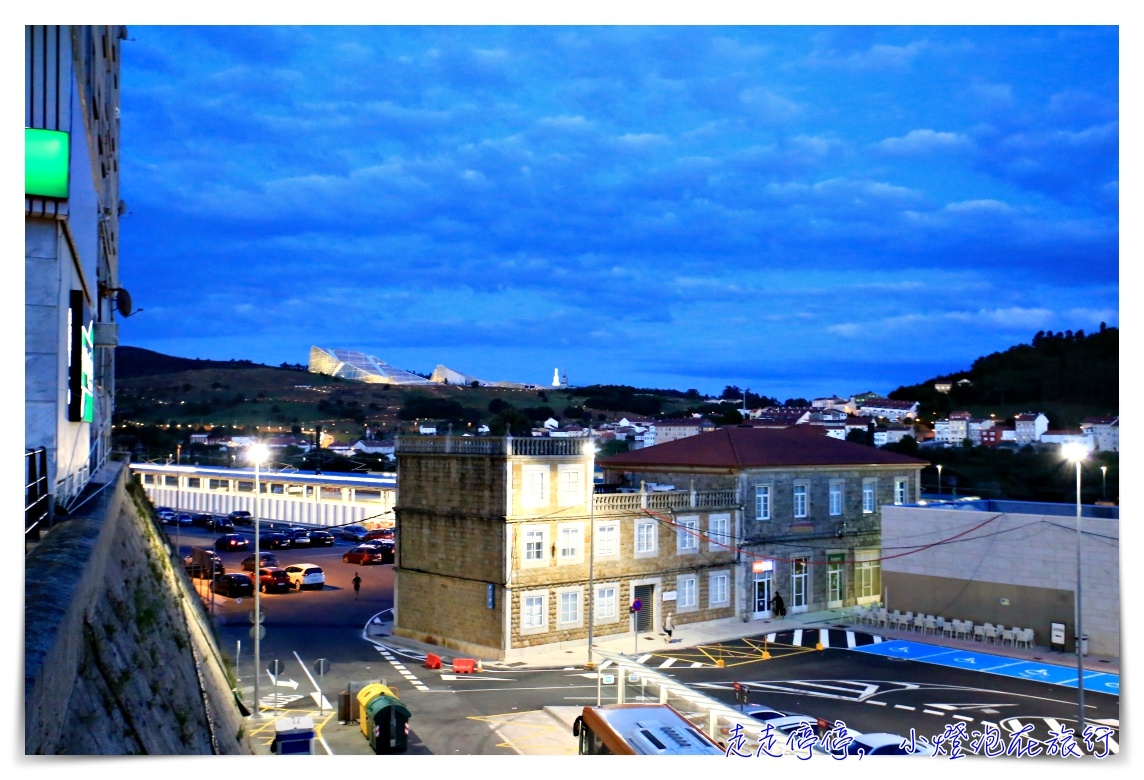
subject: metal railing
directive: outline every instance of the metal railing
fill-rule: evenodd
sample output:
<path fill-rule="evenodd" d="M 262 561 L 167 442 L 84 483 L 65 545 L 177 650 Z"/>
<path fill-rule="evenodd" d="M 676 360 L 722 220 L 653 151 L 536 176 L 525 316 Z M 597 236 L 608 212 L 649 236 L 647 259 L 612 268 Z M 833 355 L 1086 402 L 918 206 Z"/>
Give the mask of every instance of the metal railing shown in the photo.
<path fill-rule="evenodd" d="M 40 539 L 40 534 L 47 526 L 50 514 L 50 494 L 47 469 L 47 452 L 44 447 L 25 451 L 25 538 L 35 541 Z"/>

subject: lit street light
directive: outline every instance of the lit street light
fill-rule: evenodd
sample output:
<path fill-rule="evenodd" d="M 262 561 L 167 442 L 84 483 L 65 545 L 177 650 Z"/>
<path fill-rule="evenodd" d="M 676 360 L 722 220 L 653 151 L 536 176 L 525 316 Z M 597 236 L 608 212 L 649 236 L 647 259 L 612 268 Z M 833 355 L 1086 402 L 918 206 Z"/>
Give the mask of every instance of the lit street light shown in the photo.
<path fill-rule="evenodd" d="M 261 566 L 260 547 L 260 466 L 268 458 L 268 448 L 262 444 L 254 444 L 248 449 L 247 457 L 255 466 L 253 523 L 254 523 L 254 611 L 253 627 L 254 641 L 254 685 L 252 717 L 258 719 L 262 717 L 260 706 L 259 681 L 261 672 L 260 659 L 260 636 L 262 629 L 260 606 L 260 570 Z"/>
<path fill-rule="evenodd" d="M 936 468 L 938 473 L 938 488 L 937 493 L 939 500 L 941 495 L 941 482 L 942 468 L 942 464 L 937 464 Z"/>
<path fill-rule="evenodd" d="M 1067 459 L 1075 463 L 1076 471 L 1076 525 L 1077 537 L 1076 560 L 1075 636 L 1077 660 L 1078 688 L 1078 734 L 1083 734 L 1085 728 L 1084 705 L 1083 649 L 1082 611 L 1081 598 L 1082 593 L 1081 572 L 1081 547 L 1082 541 L 1081 518 L 1081 465 L 1086 455 L 1085 447 L 1078 444 L 1070 444 L 1063 447 L 1063 453 Z"/>
<path fill-rule="evenodd" d="M 1106 482 L 1107 466 L 1101 466 L 1102 478 L 1102 501 L 1107 501 L 1106 486 Z"/>

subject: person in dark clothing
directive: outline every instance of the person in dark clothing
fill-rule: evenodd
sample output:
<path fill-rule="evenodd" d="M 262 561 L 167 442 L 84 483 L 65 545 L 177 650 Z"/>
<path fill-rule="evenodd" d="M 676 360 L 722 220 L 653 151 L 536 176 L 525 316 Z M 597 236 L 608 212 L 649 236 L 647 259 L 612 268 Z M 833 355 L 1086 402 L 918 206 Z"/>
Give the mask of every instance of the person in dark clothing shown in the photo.
<path fill-rule="evenodd" d="M 355 600 L 357 600 L 359 596 L 362 581 L 360 575 L 355 571 L 355 575 L 352 581 L 355 594 Z"/>
<path fill-rule="evenodd" d="M 786 609 L 785 604 L 780 593 L 776 592 L 772 600 L 772 607 L 774 615 L 779 618 L 785 617 L 786 613 Z"/>

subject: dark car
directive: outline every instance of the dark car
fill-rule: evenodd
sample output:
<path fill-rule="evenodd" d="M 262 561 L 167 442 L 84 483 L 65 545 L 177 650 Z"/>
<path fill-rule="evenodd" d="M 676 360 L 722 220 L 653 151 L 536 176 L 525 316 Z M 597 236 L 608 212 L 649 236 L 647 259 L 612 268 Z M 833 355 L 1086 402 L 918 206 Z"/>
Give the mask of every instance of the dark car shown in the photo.
<path fill-rule="evenodd" d="M 392 540 L 394 537 L 394 529 L 390 528 L 379 528 L 370 530 L 366 534 L 366 541 L 384 540 L 388 539 Z"/>
<path fill-rule="evenodd" d="M 193 513 L 191 524 L 196 527 L 206 528 L 210 528 L 213 517 L 210 513 Z"/>
<path fill-rule="evenodd" d="M 217 539 L 214 544 L 214 549 L 220 552 L 246 550 L 250 547 L 250 542 L 246 537 L 236 534 L 225 534 Z"/>
<path fill-rule="evenodd" d="M 254 591 L 251 577 L 245 574 L 232 574 L 224 574 L 212 581 L 211 588 L 218 595 L 227 597 L 236 598 L 247 596 L 252 596 Z"/>
<path fill-rule="evenodd" d="M 179 525 L 193 525 L 194 521 L 194 515 L 190 513 L 178 513 L 174 521 Z"/>
<path fill-rule="evenodd" d="M 220 557 L 212 551 L 204 548 L 193 548 L 191 554 L 184 559 L 184 565 L 187 572 L 192 578 L 208 579 L 225 573 L 225 567 Z"/>
<path fill-rule="evenodd" d="M 361 565 L 375 564 L 380 564 L 384 562 L 384 555 L 382 551 L 375 547 L 362 545 L 344 553 L 342 559 L 344 563 L 351 563 Z"/>
<path fill-rule="evenodd" d="M 260 566 L 278 567 L 281 564 L 274 554 L 259 550 Z M 255 557 L 252 553 L 242 560 L 242 568 L 246 571 L 253 572 L 255 567 Z"/>
<path fill-rule="evenodd" d="M 268 533 L 260 535 L 260 547 L 267 549 L 289 549 L 292 545 L 292 539 L 282 533 Z"/>
<path fill-rule="evenodd" d="M 265 567 L 259 569 L 259 589 L 263 592 L 269 592 L 275 590 L 286 592 L 290 590 L 292 586 L 288 573 L 285 568 L 276 567 Z M 253 573 L 249 575 L 253 582 Z"/>
<path fill-rule="evenodd" d="M 236 525 L 253 525 L 253 516 L 249 511 L 243 510 L 239 510 L 229 513 L 228 518 Z"/>
<path fill-rule="evenodd" d="M 305 546 L 309 546 L 311 542 L 307 529 L 295 527 L 283 529 L 282 534 L 291 540 L 291 547 Z"/>
<path fill-rule="evenodd" d="M 311 547 L 320 546 L 333 546 L 335 541 L 333 535 L 326 531 L 317 529 L 309 531 L 310 543 Z"/>
<path fill-rule="evenodd" d="M 212 515 L 210 520 L 207 525 L 208 529 L 213 531 L 232 532 L 235 530 L 235 524 L 228 517 L 216 515 Z"/>

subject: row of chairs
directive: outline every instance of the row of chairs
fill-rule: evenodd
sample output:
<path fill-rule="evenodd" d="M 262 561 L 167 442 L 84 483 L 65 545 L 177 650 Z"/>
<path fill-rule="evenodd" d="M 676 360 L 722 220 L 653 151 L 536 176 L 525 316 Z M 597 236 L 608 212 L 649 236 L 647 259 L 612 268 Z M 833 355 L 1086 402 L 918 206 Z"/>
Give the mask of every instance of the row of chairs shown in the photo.
<path fill-rule="evenodd" d="M 936 635 L 1000 645 L 1009 644 L 1015 647 L 1032 648 L 1034 640 L 1033 628 L 1008 627 L 986 623 L 976 625 L 972 622 L 955 619 L 947 621 L 944 617 L 909 611 L 903 613 L 899 610 L 888 611 L 883 607 L 861 605 L 855 608 L 853 617 L 856 622 L 863 625 Z"/>

